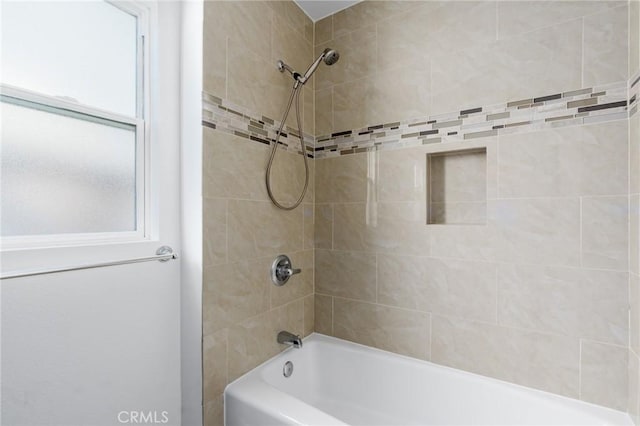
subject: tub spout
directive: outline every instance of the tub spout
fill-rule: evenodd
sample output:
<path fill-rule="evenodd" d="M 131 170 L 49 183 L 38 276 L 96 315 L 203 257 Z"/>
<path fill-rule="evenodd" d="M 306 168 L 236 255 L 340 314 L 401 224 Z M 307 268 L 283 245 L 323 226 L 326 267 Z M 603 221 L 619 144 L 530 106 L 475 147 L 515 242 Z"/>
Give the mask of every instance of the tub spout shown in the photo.
<path fill-rule="evenodd" d="M 277 336 L 277 342 L 281 344 L 292 346 L 295 348 L 302 348 L 303 343 L 301 338 L 297 335 L 291 333 L 287 331 L 280 331 Z"/>

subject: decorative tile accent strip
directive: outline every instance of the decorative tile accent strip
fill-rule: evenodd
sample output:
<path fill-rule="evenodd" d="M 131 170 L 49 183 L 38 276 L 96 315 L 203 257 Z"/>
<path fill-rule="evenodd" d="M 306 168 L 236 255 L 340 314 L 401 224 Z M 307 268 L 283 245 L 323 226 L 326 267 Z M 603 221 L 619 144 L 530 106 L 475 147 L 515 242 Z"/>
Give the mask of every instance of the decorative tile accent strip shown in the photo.
<path fill-rule="evenodd" d="M 242 107 L 236 105 L 203 91 L 202 96 L 202 125 L 214 129 L 270 146 L 275 140 L 276 135 L 280 122 L 271 118 L 255 114 Z M 301 154 L 298 130 L 285 125 L 279 141 L 279 148 L 296 153 Z M 305 133 L 304 137 L 308 156 L 314 159 L 315 138 Z M 337 133 L 336 136 L 350 134 L 351 131 Z"/>
<path fill-rule="evenodd" d="M 640 69 L 629 79 L 629 107 L 628 105 L 629 113 L 629 117 L 634 116 L 638 111 L 638 105 L 640 98 Z"/>
<path fill-rule="evenodd" d="M 640 93 L 640 75 L 632 91 L 627 80 L 596 87 L 546 95 L 494 105 L 478 107 L 429 117 L 422 117 L 397 123 L 373 125 L 363 129 L 354 129 L 316 137 L 315 158 L 320 159 L 360 152 L 401 148 L 433 143 L 460 142 L 471 139 L 496 136 L 502 134 L 520 133 L 549 128 L 623 119 L 627 118 L 632 108 L 636 108 Z"/>
<path fill-rule="evenodd" d="M 427 144 L 461 141 L 504 134 L 521 133 L 563 126 L 569 126 L 624 119 L 637 114 L 640 95 L 640 70 L 631 79 L 606 85 L 541 96 L 494 105 L 478 107 L 449 113 L 397 122 L 373 125 L 358 129 L 345 130 L 322 136 L 304 135 L 308 157 L 319 159 L 370 151 L 396 149 Z M 203 91 L 202 125 L 267 145 L 274 142 L 279 122 L 268 117 L 258 115 Z M 301 154 L 296 130 L 286 125 L 278 145 L 282 149 Z"/>

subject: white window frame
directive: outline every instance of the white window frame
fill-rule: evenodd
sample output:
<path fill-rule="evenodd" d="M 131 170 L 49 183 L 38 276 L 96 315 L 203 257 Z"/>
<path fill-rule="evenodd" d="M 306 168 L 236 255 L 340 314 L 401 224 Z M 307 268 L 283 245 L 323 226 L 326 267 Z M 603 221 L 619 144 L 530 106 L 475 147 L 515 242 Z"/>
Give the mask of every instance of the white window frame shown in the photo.
<path fill-rule="evenodd" d="M 0 96 L 7 102 L 57 114 L 91 121 L 119 123 L 135 127 L 135 144 L 136 230 L 119 232 L 77 233 L 12 236 L 3 236 L 0 246 L 0 251 L 34 248 L 45 248 L 125 242 L 139 242 L 152 239 L 150 185 L 150 118 L 149 114 L 150 96 L 150 48 L 149 44 L 150 12 L 149 6 L 137 1 L 104 1 L 135 17 L 137 26 L 136 69 L 136 115 L 132 117 L 83 104 L 0 83 Z"/>

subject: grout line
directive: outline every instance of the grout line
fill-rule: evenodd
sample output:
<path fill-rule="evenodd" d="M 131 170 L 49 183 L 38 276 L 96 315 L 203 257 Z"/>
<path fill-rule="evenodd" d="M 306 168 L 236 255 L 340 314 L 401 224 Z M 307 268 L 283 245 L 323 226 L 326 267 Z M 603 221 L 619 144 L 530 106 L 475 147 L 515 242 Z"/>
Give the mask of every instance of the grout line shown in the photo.
<path fill-rule="evenodd" d="M 433 316 L 430 312 L 428 315 L 429 321 L 429 359 L 431 362 L 433 355 Z"/>
<path fill-rule="evenodd" d="M 505 329 L 523 332 L 541 334 L 541 335 L 575 339 L 578 341 L 583 341 L 622 348 L 628 348 L 623 344 L 584 338 L 579 336 L 568 334 L 563 334 L 558 332 L 533 328 L 522 327 L 505 324 L 497 324 L 493 322 L 475 318 L 471 318 L 453 314 L 406 308 L 402 307 L 347 297 L 334 295 L 325 293 L 317 293 L 318 296 L 330 297 L 334 300 L 339 299 L 368 305 L 388 308 L 406 312 L 425 314 L 430 314 L 432 319 L 435 317 L 439 317 L 478 324 L 491 327 L 497 327 Z"/>
<path fill-rule="evenodd" d="M 584 225 L 583 218 L 583 198 L 581 195 L 579 198 L 579 235 L 579 246 L 580 264 L 580 268 L 584 267 L 584 263 L 583 234 Z"/>
<path fill-rule="evenodd" d="M 495 41 L 498 41 L 499 39 L 499 1 L 496 1 L 495 4 Z"/>
<path fill-rule="evenodd" d="M 376 305 L 379 301 L 379 296 L 378 277 L 379 270 L 378 265 L 378 254 L 376 254 L 375 257 L 375 271 L 374 269 L 375 275 L 374 273 L 375 279 L 375 293 Z"/>
<path fill-rule="evenodd" d="M 499 297 L 500 293 L 499 276 L 499 265 L 495 264 L 495 273 L 496 303 L 496 307 L 495 311 L 496 317 L 495 316 L 496 325 L 502 325 L 500 324 L 499 311 Z"/>
<path fill-rule="evenodd" d="M 228 90 L 229 82 L 229 38 L 228 35 L 225 39 L 226 50 L 225 55 L 225 98 L 228 99 L 229 97 L 229 93 L 228 95 L 229 89 Z"/>
<path fill-rule="evenodd" d="M 332 216 L 331 221 L 331 250 L 334 250 L 334 244 L 335 224 L 335 208 L 336 204 L 334 203 L 330 203 Z"/>
<path fill-rule="evenodd" d="M 225 199 L 225 262 L 229 264 L 229 213 L 229 201 Z"/>
<path fill-rule="evenodd" d="M 581 19 L 582 23 L 581 32 L 581 87 L 584 87 L 585 75 L 585 40 L 584 42 L 585 36 L 585 19 L 583 16 Z"/>
<path fill-rule="evenodd" d="M 583 341 L 581 338 L 579 341 L 579 349 L 578 380 L 578 399 L 582 400 L 582 351 Z"/>
<path fill-rule="evenodd" d="M 331 298 L 331 334 L 333 337 L 334 333 L 334 301 L 335 299 L 332 295 Z"/>

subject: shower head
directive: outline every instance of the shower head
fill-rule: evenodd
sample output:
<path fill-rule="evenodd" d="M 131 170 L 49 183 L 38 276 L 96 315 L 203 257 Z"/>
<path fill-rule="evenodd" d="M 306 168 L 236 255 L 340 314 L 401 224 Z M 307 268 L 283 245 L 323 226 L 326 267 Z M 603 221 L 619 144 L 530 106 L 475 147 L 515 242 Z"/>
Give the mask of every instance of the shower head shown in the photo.
<path fill-rule="evenodd" d="M 304 75 L 302 75 L 295 71 L 281 60 L 277 61 L 278 68 L 281 72 L 288 71 L 292 76 L 296 82 L 294 87 L 298 87 L 299 83 L 304 85 L 316 70 L 319 65 L 322 61 L 327 65 L 330 66 L 334 64 L 339 60 L 340 56 L 338 52 L 330 48 L 326 48 L 307 70 Z"/>
<path fill-rule="evenodd" d="M 326 48 L 320 55 L 316 60 L 308 69 L 302 77 L 297 80 L 304 84 L 312 75 L 315 72 L 321 61 L 324 61 L 326 65 L 330 66 L 334 64 L 338 61 L 339 57 L 338 52 L 330 48 Z"/>
<path fill-rule="evenodd" d="M 326 65 L 330 66 L 334 64 L 339 60 L 340 56 L 338 52 L 332 49 L 327 48 L 323 53 L 324 54 L 324 58 L 323 59 Z"/>

